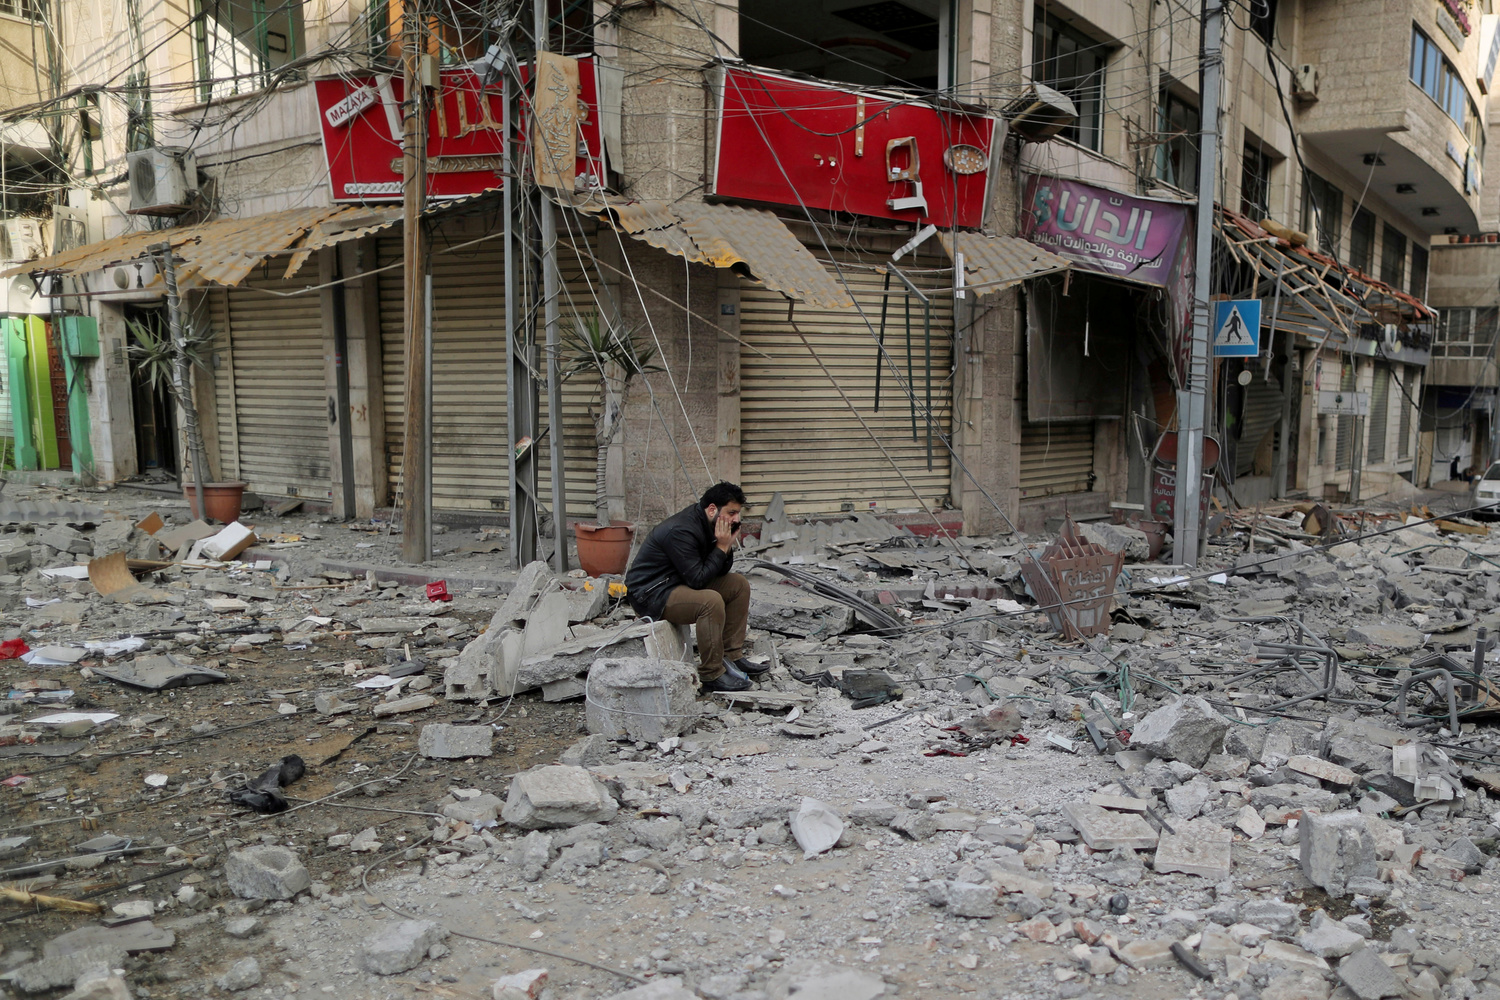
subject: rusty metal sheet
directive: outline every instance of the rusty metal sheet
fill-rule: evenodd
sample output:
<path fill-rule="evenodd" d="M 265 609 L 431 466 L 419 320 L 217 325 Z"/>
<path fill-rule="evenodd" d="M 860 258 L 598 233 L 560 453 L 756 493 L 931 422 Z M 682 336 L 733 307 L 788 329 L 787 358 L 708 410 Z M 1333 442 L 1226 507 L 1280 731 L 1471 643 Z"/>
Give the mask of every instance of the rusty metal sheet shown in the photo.
<path fill-rule="evenodd" d="M 990 294 L 1013 286 L 1024 280 L 1066 270 L 1071 265 L 1067 260 L 1028 241 L 1012 237 L 993 237 L 967 232 L 940 232 L 939 239 L 951 261 L 957 253 L 963 253 L 966 286 L 972 287 L 978 295 Z"/>
<path fill-rule="evenodd" d="M 609 210 L 618 227 L 633 235 L 647 230 L 671 228 L 680 226 L 681 219 L 671 206 L 664 202 L 656 201 L 648 201 L 629 204 L 617 203 L 609 206 Z"/>
<path fill-rule="evenodd" d="M 399 224 L 402 220 L 402 210 L 394 208 L 375 208 L 351 207 L 345 211 L 315 224 L 292 255 L 288 267 L 283 275 L 284 281 L 295 276 L 313 252 L 352 239 L 362 238 Z"/>

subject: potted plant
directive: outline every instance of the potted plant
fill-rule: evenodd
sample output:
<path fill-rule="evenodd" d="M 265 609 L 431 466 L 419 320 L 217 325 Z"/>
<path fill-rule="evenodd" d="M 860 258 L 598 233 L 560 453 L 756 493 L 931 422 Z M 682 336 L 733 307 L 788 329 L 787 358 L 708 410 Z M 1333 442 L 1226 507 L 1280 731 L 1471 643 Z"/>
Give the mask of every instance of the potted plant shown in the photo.
<path fill-rule="evenodd" d="M 596 522 L 575 522 L 573 527 L 580 566 L 592 576 L 623 573 L 627 565 L 635 526 L 624 520 L 624 490 L 613 485 L 622 482 L 624 456 L 622 437 L 624 396 L 632 379 L 647 372 L 662 370 L 653 363 L 654 348 L 640 342 L 633 329 L 601 321 L 597 314 L 576 319 L 574 332 L 565 336 L 564 346 L 567 353 L 563 375 L 565 379 L 588 374 L 598 375 L 601 406 L 596 412 L 591 408 L 596 434 Z"/>
<path fill-rule="evenodd" d="M 197 331 L 189 326 L 184 328 L 180 350 L 174 347 L 170 336 L 139 320 L 127 319 L 127 326 L 132 338 L 128 352 L 135 367 L 153 390 L 164 389 L 180 410 L 188 441 L 195 481 L 190 483 L 186 476 L 181 477 L 183 491 L 194 517 L 207 517 L 225 524 L 238 520 L 245 482 L 203 482 L 197 470 L 206 468 L 198 415 L 191 388 L 191 370 L 211 372 L 212 336 Z"/>

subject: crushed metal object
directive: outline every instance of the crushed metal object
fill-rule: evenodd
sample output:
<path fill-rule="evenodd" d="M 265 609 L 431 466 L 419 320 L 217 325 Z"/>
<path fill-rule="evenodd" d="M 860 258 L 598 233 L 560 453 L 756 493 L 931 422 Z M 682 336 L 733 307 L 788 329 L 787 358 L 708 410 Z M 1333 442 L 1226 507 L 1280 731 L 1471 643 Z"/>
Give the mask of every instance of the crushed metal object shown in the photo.
<path fill-rule="evenodd" d="M 1107 634 L 1110 627 L 1110 611 L 1113 605 L 1116 581 L 1123 566 L 1123 552 L 1111 553 L 1102 546 L 1083 537 L 1074 522 L 1069 518 L 1064 522 L 1059 538 L 1048 546 L 1037 560 L 1022 563 L 1021 573 L 1041 608 L 1045 610 L 1054 629 L 1071 639 Z"/>

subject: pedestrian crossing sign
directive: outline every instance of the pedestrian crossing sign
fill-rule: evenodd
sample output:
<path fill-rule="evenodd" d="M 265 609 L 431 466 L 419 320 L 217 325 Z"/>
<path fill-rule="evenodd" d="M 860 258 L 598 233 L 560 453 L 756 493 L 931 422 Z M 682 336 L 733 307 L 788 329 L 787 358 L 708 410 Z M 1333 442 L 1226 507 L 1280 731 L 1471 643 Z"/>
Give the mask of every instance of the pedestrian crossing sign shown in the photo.
<path fill-rule="evenodd" d="M 1261 304 L 1259 299 L 1223 300 L 1214 302 L 1213 353 L 1214 357 L 1256 357 L 1259 351 Z"/>

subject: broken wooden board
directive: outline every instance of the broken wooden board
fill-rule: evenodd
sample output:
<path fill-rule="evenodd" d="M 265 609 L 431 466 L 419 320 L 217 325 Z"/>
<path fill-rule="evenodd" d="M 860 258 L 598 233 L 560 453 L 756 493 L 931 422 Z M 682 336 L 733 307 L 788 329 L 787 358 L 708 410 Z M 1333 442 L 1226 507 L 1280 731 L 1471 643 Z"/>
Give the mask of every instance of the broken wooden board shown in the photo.
<path fill-rule="evenodd" d="M 809 708 L 814 704 L 815 699 L 804 695 L 792 693 L 750 690 L 741 692 L 714 692 L 714 696 L 730 704 L 761 711 L 788 711 L 797 707 Z"/>
<path fill-rule="evenodd" d="M 1440 532 L 1487 536 L 1489 532 L 1488 526 L 1478 524 L 1469 524 L 1445 519 L 1432 522 Z"/>

